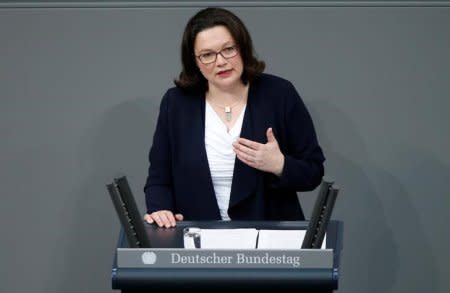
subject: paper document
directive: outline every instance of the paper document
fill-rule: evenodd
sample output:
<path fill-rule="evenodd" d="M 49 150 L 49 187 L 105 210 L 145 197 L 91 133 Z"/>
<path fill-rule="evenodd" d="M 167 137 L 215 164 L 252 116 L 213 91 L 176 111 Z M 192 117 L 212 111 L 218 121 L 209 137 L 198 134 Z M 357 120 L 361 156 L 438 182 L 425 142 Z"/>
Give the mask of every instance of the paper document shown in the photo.
<path fill-rule="evenodd" d="M 259 230 L 258 249 L 282 249 L 286 250 L 291 249 L 301 249 L 302 244 L 307 230 Z M 321 248 L 324 249 L 326 248 L 326 235 L 325 236 Z"/>
<path fill-rule="evenodd" d="M 305 230 L 259 230 L 258 247 L 260 249 L 300 249 L 306 232 Z"/>
<path fill-rule="evenodd" d="M 258 230 L 253 228 L 244 228 L 240 229 L 201 229 L 201 248 L 210 249 L 215 249 L 219 248 L 226 249 L 255 249 L 256 245 L 256 239 L 258 234 Z"/>
<path fill-rule="evenodd" d="M 259 249 L 280 249 L 284 250 L 295 249 L 300 249 L 307 230 L 258 230 L 254 228 L 226 229 L 211 229 L 187 228 L 191 231 L 195 230 L 199 239 L 195 240 L 186 233 L 184 237 L 184 247 L 194 249 L 194 248 L 211 249 L 255 249 L 256 247 Z M 326 234 L 322 244 L 322 249 L 326 249 Z M 199 244 L 195 245 L 195 241 L 199 241 Z"/>

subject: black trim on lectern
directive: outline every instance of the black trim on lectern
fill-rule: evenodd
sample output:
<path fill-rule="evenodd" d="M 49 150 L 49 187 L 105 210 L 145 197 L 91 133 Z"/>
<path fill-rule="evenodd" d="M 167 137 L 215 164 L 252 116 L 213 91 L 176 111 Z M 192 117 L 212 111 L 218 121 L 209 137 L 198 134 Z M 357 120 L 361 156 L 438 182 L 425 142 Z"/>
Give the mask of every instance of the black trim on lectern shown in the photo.
<path fill-rule="evenodd" d="M 322 245 L 323 240 L 326 232 L 328 223 L 331 217 L 331 216 L 339 189 L 334 183 L 335 182 L 325 179 L 321 183 L 318 196 L 316 200 L 305 237 L 302 246 L 303 249 L 308 248 L 312 248 L 319 249 Z"/>
<path fill-rule="evenodd" d="M 149 239 L 145 230 L 143 222 L 130 187 L 125 175 L 124 177 L 115 178 L 113 183 L 106 185 L 112 201 L 129 243 L 129 247 L 134 248 L 147 248 L 151 247 Z"/>

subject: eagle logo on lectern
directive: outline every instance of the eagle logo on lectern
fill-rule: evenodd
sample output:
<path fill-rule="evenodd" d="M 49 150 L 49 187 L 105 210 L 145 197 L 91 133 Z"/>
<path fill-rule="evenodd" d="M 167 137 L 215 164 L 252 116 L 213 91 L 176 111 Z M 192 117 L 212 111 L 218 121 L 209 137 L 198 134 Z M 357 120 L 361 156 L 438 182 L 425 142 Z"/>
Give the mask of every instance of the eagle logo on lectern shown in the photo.
<path fill-rule="evenodd" d="M 141 257 L 144 264 L 155 264 L 157 257 L 155 253 L 153 252 L 144 252 Z"/>

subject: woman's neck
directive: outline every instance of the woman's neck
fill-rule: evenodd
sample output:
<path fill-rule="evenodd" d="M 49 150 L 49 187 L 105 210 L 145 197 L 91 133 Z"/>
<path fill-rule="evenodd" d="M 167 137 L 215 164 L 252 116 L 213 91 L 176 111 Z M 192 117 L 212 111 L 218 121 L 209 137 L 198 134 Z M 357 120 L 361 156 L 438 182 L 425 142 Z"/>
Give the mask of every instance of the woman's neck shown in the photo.
<path fill-rule="evenodd" d="M 248 92 L 249 85 L 240 84 L 239 86 L 235 86 L 228 89 L 224 89 L 210 86 L 206 94 L 206 99 L 220 105 L 228 105 L 233 104 L 242 100 L 246 100 Z"/>

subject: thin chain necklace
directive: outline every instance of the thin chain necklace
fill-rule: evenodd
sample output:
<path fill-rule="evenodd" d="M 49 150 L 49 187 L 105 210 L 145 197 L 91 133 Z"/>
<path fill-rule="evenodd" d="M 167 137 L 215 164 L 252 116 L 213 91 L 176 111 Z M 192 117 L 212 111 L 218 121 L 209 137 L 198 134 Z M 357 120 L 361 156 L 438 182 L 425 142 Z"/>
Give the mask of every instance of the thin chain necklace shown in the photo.
<path fill-rule="evenodd" d="M 242 102 L 242 100 L 240 100 L 236 102 L 229 106 L 226 106 L 220 105 L 210 100 L 208 101 L 218 107 L 222 108 L 224 111 L 225 120 L 228 122 L 230 122 L 232 118 L 232 109 L 236 106 Z"/>
<path fill-rule="evenodd" d="M 226 106 L 222 105 L 212 101 L 210 94 L 208 94 L 209 98 L 209 102 L 222 109 L 223 109 L 224 113 L 225 120 L 228 122 L 230 122 L 232 118 L 232 111 L 234 107 L 244 102 L 245 104 L 245 96 L 244 96 L 234 103 L 230 105 Z M 246 87 L 246 92 L 247 92 L 248 87 Z M 247 93 L 245 93 L 246 96 Z"/>

